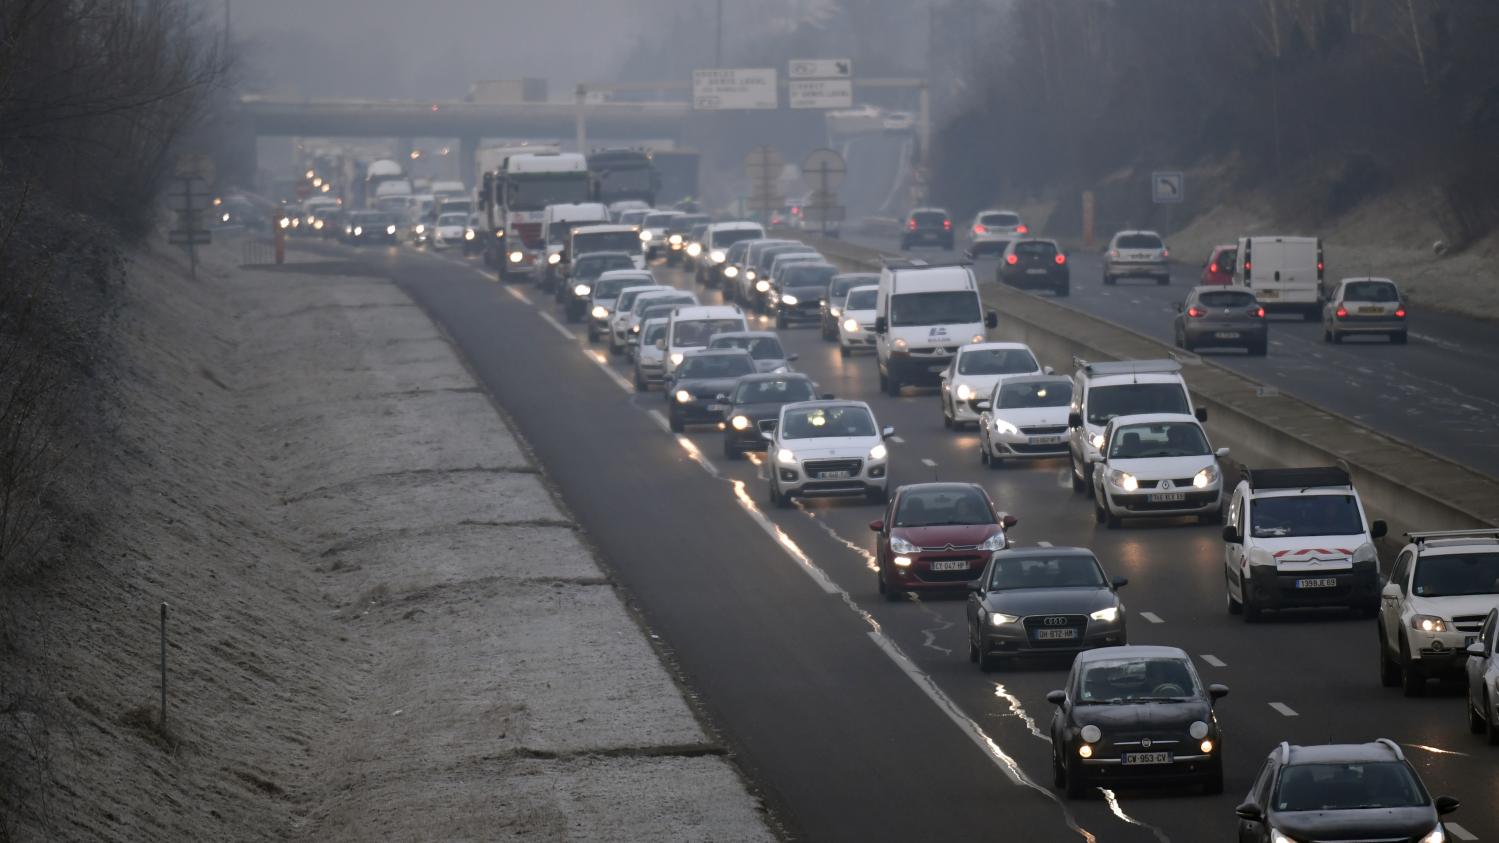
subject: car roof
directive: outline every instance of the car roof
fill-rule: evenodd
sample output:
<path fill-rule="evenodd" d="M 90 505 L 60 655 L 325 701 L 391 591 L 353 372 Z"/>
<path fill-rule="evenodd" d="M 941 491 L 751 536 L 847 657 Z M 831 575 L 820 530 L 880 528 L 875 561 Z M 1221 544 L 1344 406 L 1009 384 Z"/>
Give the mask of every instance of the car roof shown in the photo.
<path fill-rule="evenodd" d="M 1020 342 L 1013 342 L 995 341 L 993 342 L 971 343 L 960 346 L 958 352 L 960 355 L 969 351 L 990 350 L 1030 350 L 1027 344 Z"/>
<path fill-rule="evenodd" d="M 797 262 L 798 268 L 827 268 L 836 270 L 836 266 L 825 261 L 801 261 Z"/>
<path fill-rule="evenodd" d="M 653 281 L 639 285 L 623 288 L 621 294 L 632 292 L 643 292 L 668 291 L 672 289 Z M 627 273 L 631 270 L 611 270 L 603 274 L 607 276 L 612 273 Z"/>
<path fill-rule="evenodd" d="M 1013 546 L 1002 551 L 995 552 L 992 557 L 996 559 L 1030 557 L 1038 555 L 1055 556 L 1073 556 L 1097 558 L 1095 553 L 1089 548 L 1073 546 L 1050 546 L 1034 545 L 1021 547 Z"/>
<path fill-rule="evenodd" d="M 1063 374 L 1028 374 L 1016 376 L 1008 376 L 1004 378 L 1003 385 L 1037 383 L 1055 383 L 1064 382 L 1070 384 L 1071 378 Z"/>
<path fill-rule="evenodd" d="M 714 334 L 711 340 L 715 341 L 724 338 L 774 338 L 779 339 L 779 334 L 774 331 L 759 331 L 751 330 L 747 331 L 721 332 Z"/>
<path fill-rule="evenodd" d="M 976 213 L 976 217 L 993 214 L 1008 214 L 1018 217 L 1022 216 L 1017 211 L 1006 209 L 985 209 Z"/>
<path fill-rule="evenodd" d="M 1131 229 L 1127 230 L 1121 230 L 1115 233 L 1115 238 L 1127 235 L 1145 234 L 1154 236 L 1159 239 L 1160 236 L 1158 232 L 1151 230 L 1146 230 Z"/>
<path fill-rule="evenodd" d="M 591 259 L 597 260 L 608 257 L 616 257 L 634 261 L 633 258 L 629 253 L 621 251 L 596 251 L 594 252 L 588 252 L 580 256 L 576 260 L 580 262 Z"/>
<path fill-rule="evenodd" d="M 763 226 L 758 223 L 751 221 L 729 221 L 727 222 L 712 223 L 710 227 L 714 231 L 743 230 L 763 230 Z"/>
<path fill-rule="evenodd" d="M 1305 746 L 1290 745 L 1287 762 L 1291 765 L 1305 764 L 1375 762 L 1403 760 L 1403 754 L 1382 740 L 1358 744 L 1332 744 Z"/>
<path fill-rule="evenodd" d="M 1116 647 L 1104 647 L 1081 651 L 1075 658 L 1075 663 L 1083 663 L 1093 661 L 1110 661 L 1133 658 L 1173 658 L 1190 661 L 1188 655 L 1181 649 L 1176 647 L 1153 645 L 1127 645 Z"/>
<path fill-rule="evenodd" d="M 981 485 L 975 483 L 948 481 L 937 481 L 933 482 L 903 484 L 896 491 L 897 495 L 901 495 L 913 490 L 928 491 L 954 491 L 969 490 L 984 491 Z"/>
<path fill-rule="evenodd" d="M 871 279 L 877 282 L 879 275 L 877 272 L 842 272 L 835 276 L 835 279 L 841 279 L 855 277 L 862 277 Z"/>
<path fill-rule="evenodd" d="M 1255 291 L 1248 287 L 1235 284 L 1229 285 L 1200 285 L 1192 287 L 1189 291 L 1189 294 L 1194 295 L 1217 292 L 1236 292 L 1247 293 L 1253 296 Z"/>
<path fill-rule="evenodd" d="M 643 279 L 650 276 L 649 271 L 636 269 L 618 269 L 606 271 L 599 276 L 599 280 L 613 280 L 625 277 L 633 277 Z M 650 286 L 650 284 L 644 284 L 640 286 Z"/>
<path fill-rule="evenodd" d="M 575 227 L 570 231 L 573 235 L 593 233 L 612 233 L 633 232 L 638 231 L 638 226 L 631 224 L 619 224 L 601 223 L 596 225 L 580 226 Z"/>
<path fill-rule="evenodd" d="M 1471 539 L 1443 539 L 1426 541 L 1421 546 L 1421 556 L 1450 555 L 1478 552 L 1483 553 L 1499 553 L 1499 540 L 1488 538 L 1473 538 Z"/>
<path fill-rule="evenodd" d="M 878 284 L 871 284 L 867 285 L 863 285 L 852 287 L 846 292 L 851 295 L 852 293 L 867 290 L 872 290 L 877 293 L 879 289 Z"/>
<path fill-rule="evenodd" d="M 743 312 L 735 305 L 697 305 L 695 306 L 682 306 L 673 314 L 674 318 L 684 321 L 694 319 L 711 319 L 731 317 L 744 317 Z"/>
<path fill-rule="evenodd" d="M 749 356 L 748 350 L 737 348 L 703 348 L 686 356 L 693 358 L 731 356 Z"/>
<path fill-rule="evenodd" d="M 1189 422 L 1196 426 L 1200 424 L 1193 415 L 1180 413 L 1152 413 L 1148 414 L 1141 414 L 1116 416 L 1109 421 L 1109 425 L 1116 428 L 1126 425 L 1163 423 L 1168 422 Z"/>
<path fill-rule="evenodd" d="M 1345 284 L 1360 282 L 1367 282 L 1384 283 L 1392 285 L 1396 285 L 1395 281 L 1389 278 L 1372 276 L 1362 276 L 1360 277 L 1346 277 L 1340 280 L 1340 284 Z"/>
<path fill-rule="evenodd" d="M 918 213 L 940 213 L 945 215 L 949 213 L 945 208 L 924 206 L 911 209 L 909 213 L 911 215 Z"/>
<path fill-rule="evenodd" d="M 800 372 L 785 372 L 781 373 L 759 373 L 743 376 L 740 382 L 750 383 L 794 379 L 811 382 L 811 378 L 808 374 Z"/>
<path fill-rule="evenodd" d="M 805 409 L 843 407 L 856 407 L 871 410 L 867 402 L 849 399 L 818 399 L 816 400 L 790 403 L 783 406 L 783 410 L 796 409 Z"/>

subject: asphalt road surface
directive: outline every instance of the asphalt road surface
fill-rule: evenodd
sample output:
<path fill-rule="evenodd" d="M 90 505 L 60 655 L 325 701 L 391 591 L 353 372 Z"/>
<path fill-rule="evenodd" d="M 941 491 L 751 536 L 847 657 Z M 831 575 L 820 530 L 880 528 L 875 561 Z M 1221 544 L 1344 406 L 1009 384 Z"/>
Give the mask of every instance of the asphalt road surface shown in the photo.
<path fill-rule="evenodd" d="M 1178 645 L 1193 655 L 1205 682 L 1225 682 L 1232 692 L 1217 709 L 1225 731 L 1226 791 L 1222 796 L 1132 790 L 1069 802 L 1050 787 L 1047 692 L 1064 683 L 1066 663 L 1048 663 L 983 675 L 967 660 L 963 598 L 913 598 L 890 605 L 876 593 L 869 522 L 880 508 L 855 501 L 812 501 L 784 511 L 766 507 L 761 458 L 731 462 L 720 457 L 720 433 L 702 427 L 677 437 L 666 432 L 662 392 L 635 394 L 622 367 L 562 321 L 550 298 L 526 286 L 503 286 L 459 258 L 391 248 L 365 251 L 360 258 L 391 274 L 442 325 L 483 383 L 510 414 L 624 589 L 665 643 L 744 767 L 797 838 L 815 840 L 1195 841 L 1233 839 L 1236 806 L 1263 758 L 1280 742 L 1364 741 L 1383 736 L 1399 740 L 1433 792 L 1461 798 L 1453 838 L 1499 840 L 1499 753 L 1468 733 L 1460 689 L 1409 699 L 1378 684 L 1374 623 L 1337 613 L 1307 613 L 1250 626 L 1226 613 L 1219 529 L 1180 521 L 1151 522 L 1112 531 L 1096 526 L 1088 503 L 1069 489 L 1065 462 L 1039 462 L 992 472 L 979 464 L 975 433 L 944 431 L 935 395 L 908 389 L 899 399 L 881 394 L 871 357 L 844 358 L 810 326 L 785 330 L 781 337 L 825 391 L 870 402 L 880 423 L 898 428 L 890 449 L 895 484 L 939 479 L 981 482 L 1003 509 L 1020 518 L 1012 540 L 1092 547 L 1110 574 L 1125 576 L 1130 643 Z M 1091 297 L 1090 271 L 1078 268 L 1078 301 Z M 660 266 L 658 277 L 686 288 L 691 279 Z"/>
<path fill-rule="evenodd" d="M 1493 436 L 1499 414 L 1499 379 L 1486 374 L 1499 370 L 1499 329 L 1491 322 L 1412 308 L 1409 344 L 1397 347 L 1381 337 L 1355 337 L 1337 345 L 1323 342 L 1320 324 L 1302 322 L 1299 315 L 1271 315 L 1269 355 L 1260 359 L 1238 350 L 1202 350 L 1198 354 L 1285 392 L 1489 475 L 1499 477 L 1499 437 Z M 1071 296 L 1058 302 L 1171 344 L 1177 305 L 1198 282 L 1200 267 L 1175 264 L 1170 285 L 1159 285 L 1152 279 L 1120 279 L 1113 288 L 1103 286 L 1101 255 L 1074 251 L 1071 256 Z M 849 233 L 846 240 L 897 254 L 900 241 L 895 237 L 872 237 Z M 996 258 L 987 255 L 975 263 L 975 273 L 983 283 L 995 283 Z M 908 252 L 910 256 L 933 261 L 958 259 L 960 253 L 922 247 Z"/>

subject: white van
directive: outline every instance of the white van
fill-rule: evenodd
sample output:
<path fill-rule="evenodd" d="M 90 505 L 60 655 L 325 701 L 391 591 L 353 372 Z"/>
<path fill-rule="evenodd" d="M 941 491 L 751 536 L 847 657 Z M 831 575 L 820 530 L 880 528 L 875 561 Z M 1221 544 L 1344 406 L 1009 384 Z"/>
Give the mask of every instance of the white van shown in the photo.
<path fill-rule="evenodd" d="M 936 383 L 962 345 L 986 341 L 986 329 L 997 326 L 997 313 L 984 311 L 976 280 L 968 264 L 931 265 L 918 261 L 892 261 L 882 268 L 875 317 L 876 350 L 881 389 L 896 397 L 905 384 Z"/>
<path fill-rule="evenodd" d="M 665 336 L 662 341 L 666 353 L 664 361 L 664 376 L 668 381 L 687 355 L 706 348 L 712 336 L 721 333 L 747 331 L 748 327 L 743 311 L 736 305 L 718 306 L 683 306 L 674 310 L 669 318 Z"/>
<path fill-rule="evenodd" d="M 574 226 L 604 224 L 609 222 L 608 210 L 600 203 L 571 203 L 546 206 L 543 213 L 541 234 L 546 250 L 543 286 L 549 289 L 562 275 L 561 265 L 569 258 L 565 252 L 570 240 L 569 235 Z"/>
<path fill-rule="evenodd" d="M 637 269 L 646 269 L 643 245 L 638 226 L 614 224 L 595 224 L 577 225 L 571 231 L 565 261 L 570 262 L 583 255 L 593 252 L 623 252 L 629 254 Z"/>
<path fill-rule="evenodd" d="M 1234 283 L 1251 288 L 1260 304 L 1268 311 L 1300 311 L 1307 322 L 1320 320 L 1324 296 L 1321 288 L 1324 272 L 1323 246 L 1320 238 L 1279 236 L 1255 236 L 1239 238 L 1234 270 Z"/>

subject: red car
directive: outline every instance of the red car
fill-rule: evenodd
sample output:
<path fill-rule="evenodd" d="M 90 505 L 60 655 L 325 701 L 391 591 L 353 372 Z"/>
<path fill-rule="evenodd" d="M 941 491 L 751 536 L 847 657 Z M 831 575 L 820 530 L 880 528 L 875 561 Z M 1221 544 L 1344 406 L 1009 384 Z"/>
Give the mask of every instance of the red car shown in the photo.
<path fill-rule="evenodd" d="M 983 487 L 966 483 L 928 483 L 900 486 L 889 501 L 884 518 L 868 524 L 877 535 L 878 587 L 888 600 L 898 601 L 905 592 L 966 588 L 981 575 L 992 553 L 1007 548 L 1006 530 L 1018 523 L 1014 516 L 1000 515 Z"/>
<path fill-rule="evenodd" d="M 1200 280 L 1201 285 L 1233 285 L 1234 273 L 1234 267 L 1237 254 L 1237 246 L 1233 244 L 1214 246 L 1209 258 L 1204 264 Z"/>

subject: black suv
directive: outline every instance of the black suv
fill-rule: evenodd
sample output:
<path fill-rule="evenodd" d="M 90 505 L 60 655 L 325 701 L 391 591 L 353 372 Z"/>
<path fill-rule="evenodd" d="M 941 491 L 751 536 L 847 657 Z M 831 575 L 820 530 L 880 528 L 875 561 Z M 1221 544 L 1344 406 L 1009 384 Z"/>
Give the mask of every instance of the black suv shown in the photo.
<path fill-rule="evenodd" d="M 1055 241 L 1043 239 L 1021 239 L 1010 242 L 1005 250 L 996 270 L 997 282 L 1020 288 L 1038 288 L 1049 289 L 1058 297 L 1067 297 L 1070 291 L 1070 271 L 1065 254 Z"/>
<path fill-rule="evenodd" d="M 908 215 L 901 237 L 901 250 L 907 250 L 916 245 L 934 245 L 951 251 L 955 245 L 955 238 L 952 219 L 945 210 L 937 208 L 917 208 Z"/>

